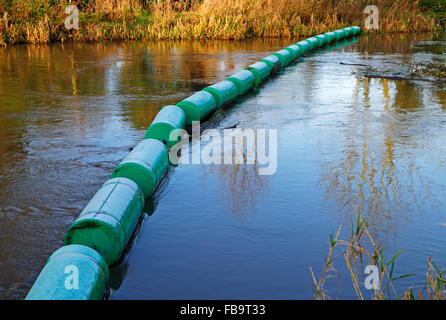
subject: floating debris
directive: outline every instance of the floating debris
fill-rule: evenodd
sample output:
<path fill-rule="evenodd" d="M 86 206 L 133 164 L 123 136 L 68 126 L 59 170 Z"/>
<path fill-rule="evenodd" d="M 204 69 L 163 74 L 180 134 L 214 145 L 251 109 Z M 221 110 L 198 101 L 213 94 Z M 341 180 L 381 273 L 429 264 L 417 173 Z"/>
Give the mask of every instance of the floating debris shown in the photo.
<path fill-rule="evenodd" d="M 420 81 L 436 83 L 446 83 L 446 65 L 429 62 L 418 62 L 414 59 L 406 64 L 393 64 L 389 61 L 379 61 L 376 67 L 370 64 L 348 63 L 341 62 L 340 64 L 343 65 L 357 66 L 359 68 L 354 73 L 360 76 L 368 78 L 374 78 L 387 79 L 401 81 Z"/>

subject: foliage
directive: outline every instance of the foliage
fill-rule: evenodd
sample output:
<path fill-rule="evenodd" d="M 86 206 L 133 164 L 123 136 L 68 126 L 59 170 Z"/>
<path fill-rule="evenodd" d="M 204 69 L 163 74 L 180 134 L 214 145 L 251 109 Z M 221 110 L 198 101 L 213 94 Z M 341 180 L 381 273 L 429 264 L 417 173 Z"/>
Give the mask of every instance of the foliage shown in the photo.
<path fill-rule="evenodd" d="M 254 37 L 279 37 L 288 38 L 311 35 L 351 25 L 363 25 L 365 16 L 363 11 L 368 1 L 297 0 L 132 0 L 0 0 L 0 45 L 19 43 L 46 43 L 52 41 L 95 41 L 121 39 L 242 39 Z M 424 0 L 420 1 L 402 0 L 377 0 L 373 1 L 380 9 L 380 32 L 428 32 L 439 30 L 445 0 Z M 80 11 L 80 30 L 66 30 L 63 22 L 67 16 L 64 11 L 67 4 L 77 5 Z"/>
<path fill-rule="evenodd" d="M 363 271 L 366 265 L 373 265 L 377 267 L 379 272 L 379 280 L 378 287 L 372 291 L 371 299 L 377 300 L 392 299 L 414 300 L 417 298 L 422 301 L 424 298 L 431 299 L 445 300 L 446 279 L 444 277 L 444 272 L 431 261 L 431 256 L 427 260 L 427 268 L 425 284 L 423 290 L 417 289 L 414 296 L 414 290 L 411 286 L 403 292 L 398 292 L 394 285 L 394 282 L 401 279 L 415 276 L 415 274 L 410 274 L 396 275 L 395 268 L 396 259 L 402 254 L 403 248 L 399 251 L 391 258 L 387 260 L 384 255 L 384 250 L 382 245 L 378 244 L 369 231 L 367 223 L 357 209 L 357 214 L 356 225 L 352 225 L 352 231 L 350 237 L 347 241 L 339 239 L 342 226 L 340 226 L 335 236 L 330 233 L 330 243 L 329 252 L 327 257 L 319 279 L 317 280 L 310 266 L 310 270 L 313 281 L 313 285 L 314 299 L 319 300 L 331 299 L 327 292 L 325 285 L 328 278 L 335 277 L 340 277 L 334 266 L 335 257 L 335 252 L 339 246 L 343 248 L 339 257 L 343 257 L 351 278 L 354 290 L 358 299 L 362 300 L 366 298 L 362 290 L 363 286 L 360 280 L 364 278 Z"/>

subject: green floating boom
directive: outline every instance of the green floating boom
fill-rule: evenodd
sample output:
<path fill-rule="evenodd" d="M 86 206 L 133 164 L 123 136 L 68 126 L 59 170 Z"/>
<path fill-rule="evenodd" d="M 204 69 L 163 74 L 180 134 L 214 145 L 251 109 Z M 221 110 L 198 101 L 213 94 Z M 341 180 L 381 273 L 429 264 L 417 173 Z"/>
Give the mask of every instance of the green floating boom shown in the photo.
<path fill-rule="evenodd" d="M 214 96 L 210 93 L 206 91 L 200 91 L 195 93 L 191 96 L 176 104 L 179 107 L 183 110 L 186 115 L 186 124 L 190 126 L 192 123 L 192 121 L 200 121 L 204 119 L 211 113 L 217 109 L 217 105 Z"/>
<path fill-rule="evenodd" d="M 270 75 L 271 74 L 275 74 L 279 72 L 281 65 L 280 61 L 278 57 L 274 55 L 270 55 L 259 61 L 266 63 L 271 69 Z"/>
<path fill-rule="evenodd" d="M 66 233 L 64 245 L 78 244 L 89 247 L 95 250 L 104 258 L 108 265 L 112 265 L 118 261 L 132 234 L 144 208 L 144 194 L 137 184 L 129 179 L 125 178 L 115 178 L 106 182 L 93 197 Z"/>
<path fill-rule="evenodd" d="M 355 30 L 351 27 L 347 27 L 342 29 L 343 30 L 347 33 L 347 37 L 353 36 L 355 34 Z"/>
<path fill-rule="evenodd" d="M 25 299 L 28 300 L 101 300 L 108 286 L 109 280 L 109 271 L 107 263 L 101 255 L 96 251 L 86 246 L 80 245 L 69 245 L 56 250 L 49 258 L 46 263 Z"/>
<path fill-rule="evenodd" d="M 329 42 L 332 42 L 337 40 L 336 34 L 333 32 L 328 32 L 324 34 L 325 36 L 329 38 Z"/>
<path fill-rule="evenodd" d="M 222 106 L 230 103 L 236 99 L 238 95 L 238 90 L 236 85 L 230 81 L 224 80 L 211 86 L 205 88 L 202 90 L 212 94 L 216 102 L 216 108 L 220 108 Z"/>
<path fill-rule="evenodd" d="M 283 49 L 279 51 L 272 54 L 273 55 L 277 56 L 279 59 L 281 64 L 281 68 L 283 68 L 289 65 L 294 59 L 293 55 L 287 50 Z"/>
<path fill-rule="evenodd" d="M 288 50 L 293 56 L 293 60 L 294 60 L 302 56 L 305 52 L 302 48 L 296 45 L 291 45 L 283 49 L 286 50 Z"/>
<path fill-rule="evenodd" d="M 362 32 L 361 31 L 360 27 L 356 26 L 352 26 L 354 27 L 350 27 L 354 30 L 354 35 L 358 35 Z"/>
<path fill-rule="evenodd" d="M 336 30 L 332 32 L 336 35 L 336 40 L 338 41 L 346 37 L 347 35 L 342 29 L 340 30 Z"/>
<path fill-rule="evenodd" d="M 153 139 L 145 139 L 138 144 L 127 156 L 113 172 L 111 178 L 123 177 L 131 180 L 137 184 L 142 190 L 145 198 L 150 197 L 158 184 L 168 165 L 168 151 L 165 145 L 160 141 Z"/>
<path fill-rule="evenodd" d="M 245 94 L 247 92 L 253 87 L 255 79 L 253 73 L 247 70 L 242 70 L 231 76 L 226 79 L 227 80 L 233 82 L 237 87 L 238 91 L 238 95 L 241 96 Z"/>
<path fill-rule="evenodd" d="M 312 50 L 312 46 L 311 42 L 307 41 L 308 40 L 305 40 L 301 41 L 295 44 L 297 46 L 301 48 L 304 52 L 305 53 Z"/>
<path fill-rule="evenodd" d="M 319 44 L 319 47 L 321 47 L 329 43 L 329 38 L 323 34 L 320 35 L 318 35 L 314 37 L 318 40 Z"/>
<path fill-rule="evenodd" d="M 180 129 L 184 128 L 186 124 L 186 116 L 183 110 L 177 106 L 166 106 L 161 109 L 147 130 L 145 135 L 145 139 L 155 139 L 160 141 L 170 148 L 174 145 L 179 141 L 179 137 L 175 140 L 170 140 L 170 135 L 173 130 Z"/>
<path fill-rule="evenodd" d="M 159 183 L 168 165 L 168 148 L 177 142 L 169 140 L 170 134 L 173 130 L 183 128 L 195 121 L 201 121 L 218 108 L 244 94 L 252 88 L 254 83 L 258 84 L 288 65 L 295 59 L 310 51 L 336 41 L 335 47 L 357 41 L 357 37 L 347 38 L 361 33 L 361 28 L 354 26 L 315 36 L 299 42 L 266 57 L 223 81 L 203 89 L 173 106 L 167 106 L 161 109 L 146 132 L 145 139 L 138 144 L 112 173 L 111 179 L 104 184 L 87 205 L 67 232 L 64 242 L 66 246 L 59 249 L 51 255 L 25 299 L 38 299 L 85 300 L 102 299 L 109 284 L 109 266 L 118 262 L 133 233 L 137 223 L 144 209 L 145 199 L 151 196 Z"/>
<path fill-rule="evenodd" d="M 264 81 L 269 77 L 272 67 L 269 66 L 266 62 L 260 61 L 259 61 L 244 69 L 250 71 L 254 75 L 255 79 L 255 84 L 258 85 Z"/>
<path fill-rule="evenodd" d="M 320 43 L 318 39 L 316 37 L 312 37 L 307 39 L 312 45 L 312 50 L 316 50 L 315 49 L 320 47 Z"/>
<path fill-rule="evenodd" d="M 314 41 L 310 40 L 310 38 L 304 40 L 301 42 L 305 42 L 308 43 L 310 48 L 309 51 L 313 50 L 313 49 L 317 48 L 318 43 L 317 39 L 314 39 Z"/>

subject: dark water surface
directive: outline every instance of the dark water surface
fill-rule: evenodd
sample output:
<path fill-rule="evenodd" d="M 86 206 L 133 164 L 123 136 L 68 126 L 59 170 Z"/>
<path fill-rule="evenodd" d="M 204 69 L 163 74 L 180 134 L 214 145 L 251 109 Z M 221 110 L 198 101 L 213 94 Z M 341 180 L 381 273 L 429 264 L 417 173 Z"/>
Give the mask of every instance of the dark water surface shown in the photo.
<path fill-rule="evenodd" d="M 405 63 L 411 59 L 445 64 L 446 42 L 408 35 L 389 37 L 361 37 L 358 42 L 317 53 L 288 68 L 279 76 L 219 114 L 218 130 L 238 122 L 241 128 L 278 128 L 278 169 L 275 175 L 261 176 L 253 165 L 182 165 L 171 169 L 149 205 L 154 208 L 152 216 L 146 215 L 122 263 L 112 269 L 112 299 L 180 299 L 261 298 L 305 299 L 313 297 L 310 265 L 318 276 L 328 252 L 329 234 L 344 225 L 343 237 L 348 236 L 358 207 L 369 222 L 371 231 L 383 245 L 388 258 L 404 247 L 396 265 L 396 274 L 414 273 L 418 276 L 399 281 L 396 289 L 424 286 L 427 259 L 431 254 L 438 265 L 446 265 L 446 204 L 446 86 L 437 84 L 362 78 L 355 73 L 356 67 L 339 63 Z M 14 46 L 0 50 L 0 298 L 24 298 L 50 254 L 61 245 L 67 229 L 114 168 L 143 137 L 145 130 L 161 107 L 178 102 L 192 93 L 218 81 L 288 44 L 287 40 L 226 42 L 225 41 L 73 44 L 42 46 Z M 332 297 L 354 298 L 354 290 L 341 258 L 334 263 L 341 274 L 341 293 L 336 279 L 329 280 L 327 286 Z"/>

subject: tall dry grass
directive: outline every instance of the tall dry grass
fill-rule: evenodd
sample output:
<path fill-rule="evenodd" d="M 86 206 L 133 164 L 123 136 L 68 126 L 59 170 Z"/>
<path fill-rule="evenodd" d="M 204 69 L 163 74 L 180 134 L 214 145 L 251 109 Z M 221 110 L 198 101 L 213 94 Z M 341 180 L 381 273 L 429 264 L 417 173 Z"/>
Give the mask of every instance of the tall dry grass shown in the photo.
<path fill-rule="evenodd" d="M 142 10 L 142 6 L 139 0 L 93 0 L 91 7 L 92 12 L 103 14 L 110 20 L 121 19 L 126 16 L 130 14 L 131 15 L 137 15 L 140 10 Z"/>
<path fill-rule="evenodd" d="M 221 39 L 243 39 L 251 37 L 283 37 L 288 38 L 312 35 L 350 25 L 363 25 L 365 17 L 363 10 L 370 1 L 297 0 L 205 0 L 188 14 L 178 15 L 169 5 L 157 6 L 153 10 L 155 26 L 152 34 L 152 38 L 169 38 L 180 39 L 189 38 L 196 39 L 200 38 Z M 418 1 L 402 0 L 397 1 L 379 0 L 376 5 L 380 8 L 380 32 L 423 32 L 430 31 L 440 25 L 432 18 L 427 17 L 421 13 Z"/>
<path fill-rule="evenodd" d="M 363 10 L 370 0 L 351 1 L 347 0 L 187 0 L 180 1 L 164 0 L 79 0 L 75 1 L 63 0 L 2 0 L 0 4 L 0 44 L 6 45 L 20 42 L 35 43 L 46 43 L 52 41 L 89 41 L 123 39 L 243 39 L 254 37 L 279 37 L 288 38 L 311 35 L 351 25 L 363 25 L 365 17 Z M 373 2 L 380 8 L 380 32 L 427 32 L 440 28 L 440 22 L 422 12 L 419 1 L 405 0 L 377 0 Z M 65 13 L 64 9 L 67 4 L 79 5 L 80 12 L 80 30 L 66 30 L 64 26 Z"/>
<path fill-rule="evenodd" d="M 334 261 L 340 258 L 344 260 L 356 297 L 360 300 L 368 299 L 367 295 L 370 294 L 369 298 L 375 300 L 395 299 L 410 300 L 422 300 L 426 299 L 433 300 L 445 300 L 446 286 L 446 279 L 444 275 L 444 271 L 433 262 L 431 256 L 427 260 L 427 270 L 425 276 L 425 283 L 423 288 L 415 288 L 411 285 L 408 289 L 398 290 L 394 283 L 400 279 L 416 276 L 413 274 L 408 274 L 396 275 L 395 262 L 403 251 L 402 249 L 389 259 L 385 259 L 383 246 L 374 238 L 368 228 L 368 224 L 356 207 L 357 217 L 356 224 L 352 226 L 351 234 L 347 241 L 340 239 L 341 225 L 335 235 L 330 234 L 330 244 L 327 258 L 318 279 L 310 266 L 310 270 L 313 281 L 314 300 L 328 300 L 333 298 L 328 293 L 326 285 L 328 279 L 341 277 L 335 267 Z M 377 267 L 379 278 L 376 288 L 372 290 L 366 290 L 368 294 L 364 292 L 365 287 L 363 279 L 365 279 L 364 268 L 368 265 L 373 265 Z M 340 251 L 339 255 L 335 254 Z"/>

